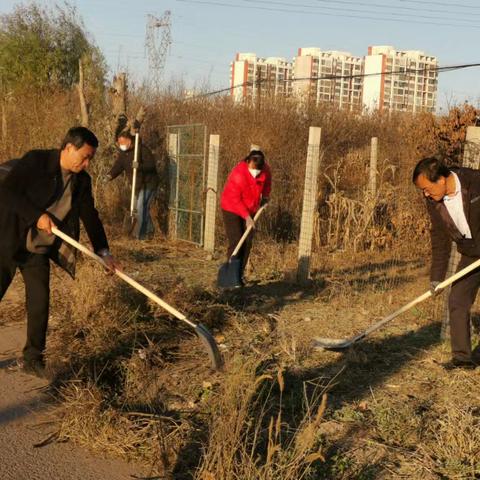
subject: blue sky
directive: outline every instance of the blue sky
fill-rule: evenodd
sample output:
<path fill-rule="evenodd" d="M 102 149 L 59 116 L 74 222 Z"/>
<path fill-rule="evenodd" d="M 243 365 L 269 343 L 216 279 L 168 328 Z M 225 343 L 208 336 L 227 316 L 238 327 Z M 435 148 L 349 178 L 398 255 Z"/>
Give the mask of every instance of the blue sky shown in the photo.
<path fill-rule="evenodd" d="M 366 54 L 369 45 L 392 45 L 401 50 L 417 49 L 438 57 L 441 66 L 468 63 L 480 63 L 480 2 L 473 0 L 450 2 L 446 0 L 251 0 L 137 0 L 133 1 L 113 0 L 75 0 L 70 3 L 76 6 L 86 26 L 104 53 L 112 71 L 127 68 L 134 78 L 141 79 L 148 69 L 144 46 L 146 18 L 148 13 L 161 16 L 166 9 L 172 11 L 172 31 L 173 43 L 168 56 L 164 78 L 165 82 L 182 79 L 189 87 L 206 84 L 213 89 L 229 86 L 229 64 L 236 52 L 254 52 L 261 56 L 281 56 L 291 60 L 299 47 L 319 47 L 325 50 L 343 50 L 359 56 Z M 480 67 L 440 74 L 438 103 L 442 107 L 467 100 L 478 106 L 480 96 Z M 18 0 L 0 0 L 0 13 L 10 13 Z M 53 5 L 55 1 L 41 0 L 40 4 Z"/>

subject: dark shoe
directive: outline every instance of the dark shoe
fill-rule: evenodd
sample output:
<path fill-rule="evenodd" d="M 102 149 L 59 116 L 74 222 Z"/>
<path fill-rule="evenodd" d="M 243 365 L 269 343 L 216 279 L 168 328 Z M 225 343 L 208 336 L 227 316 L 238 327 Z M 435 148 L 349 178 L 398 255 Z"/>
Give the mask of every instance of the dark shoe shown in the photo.
<path fill-rule="evenodd" d="M 30 375 L 34 375 L 40 378 L 47 378 L 45 364 L 44 360 L 36 359 L 30 360 L 24 360 L 22 368 L 25 373 Z"/>
<path fill-rule="evenodd" d="M 480 365 L 480 345 L 477 345 L 477 347 L 473 349 L 471 357 L 473 362 L 479 365 Z"/>
<path fill-rule="evenodd" d="M 465 360 L 455 359 L 455 358 L 450 361 L 443 364 L 442 365 L 445 370 L 449 371 L 457 369 L 468 370 L 473 370 L 479 365 L 473 361 L 469 360 Z"/>

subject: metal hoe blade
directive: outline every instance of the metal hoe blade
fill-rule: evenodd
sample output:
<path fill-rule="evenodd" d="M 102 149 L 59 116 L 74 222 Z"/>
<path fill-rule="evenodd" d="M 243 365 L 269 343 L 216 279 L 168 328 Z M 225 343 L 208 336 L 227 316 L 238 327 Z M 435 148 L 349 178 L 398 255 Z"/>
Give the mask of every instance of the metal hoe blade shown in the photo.
<path fill-rule="evenodd" d="M 315 337 L 314 342 L 314 348 L 320 348 L 328 350 L 340 350 L 345 349 L 356 343 L 366 336 L 363 334 L 352 338 L 336 339 L 329 338 L 323 337 Z"/>
<path fill-rule="evenodd" d="M 216 342 L 212 335 L 204 325 L 200 324 L 196 324 L 195 330 L 198 336 L 206 348 L 213 368 L 216 370 L 221 370 L 223 366 L 223 359 Z"/>

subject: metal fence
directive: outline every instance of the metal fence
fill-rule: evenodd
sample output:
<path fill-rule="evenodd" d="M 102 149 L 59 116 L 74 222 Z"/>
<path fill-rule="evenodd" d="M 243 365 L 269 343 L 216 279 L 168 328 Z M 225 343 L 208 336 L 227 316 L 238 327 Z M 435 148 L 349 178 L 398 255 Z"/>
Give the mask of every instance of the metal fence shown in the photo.
<path fill-rule="evenodd" d="M 192 124 L 190 125 L 176 125 L 167 127 L 168 148 L 170 161 L 169 165 L 170 191 L 169 207 L 170 213 L 169 229 L 173 238 L 193 243 L 199 245 L 203 245 L 204 217 L 204 195 L 207 133 L 206 126 L 201 124 Z"/>

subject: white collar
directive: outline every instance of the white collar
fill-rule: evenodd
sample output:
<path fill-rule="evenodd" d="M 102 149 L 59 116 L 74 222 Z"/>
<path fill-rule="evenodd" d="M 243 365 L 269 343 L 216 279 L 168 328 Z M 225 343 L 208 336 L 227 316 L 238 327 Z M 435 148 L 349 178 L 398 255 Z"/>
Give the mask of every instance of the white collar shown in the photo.
<path fill-rule="evenodd" d="M 454 200 L 456 197 L 461 191 L 461 186 L 460 181 L 457 174 L 456 173 L 452 171 L 451 173 L 453 176 L 455 180 L 455 191 L 453 195 L 446 195 L 443 197 L 443 201 L 446 202 Z"/>

